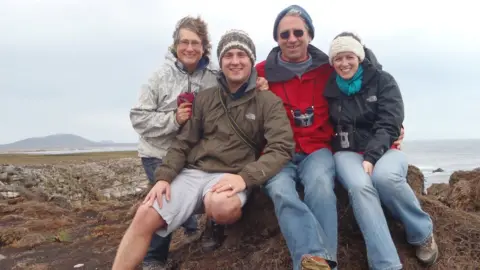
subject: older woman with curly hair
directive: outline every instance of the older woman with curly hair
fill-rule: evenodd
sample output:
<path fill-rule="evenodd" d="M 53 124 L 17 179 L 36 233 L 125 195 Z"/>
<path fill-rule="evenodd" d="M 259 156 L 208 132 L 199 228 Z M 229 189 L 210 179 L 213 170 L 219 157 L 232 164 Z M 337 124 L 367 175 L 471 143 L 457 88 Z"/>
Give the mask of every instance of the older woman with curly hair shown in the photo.
<path fill-rule="evenodd" d="M 173 33 L 173 44 L 168 48 L 163 65 L 153 73 L 148 82 L 141 89 L 137 104 L 130 110 L 130 117 L 133 128 L 139 135 L 138 153 L 141 158 L 142 163 L 150 184 L 155 184 L 154 173 L 156 168 L 160 165 L 180 127 L 190 118 L 191 105 L 196 92 L 216 85 L 217 66 L 210 61 L 211 44 L 208 33 L 207 24 L 201 19 L 188 16 L 179 20 Z M 144 260 L 144 269 L 157 269 L 166 263 L 171 235 L 164 238 L 154 234 L 147 254 Z M 213 237 L 220 233 L 218 228 L 212 222 L 203 240 L 204 245 L 208 248 L 213 248 L 218 245 L 218 238 Z M 197 230 L 197 223 L 194 215 L 183 225 L 187 238 L 195 238 Z"/>

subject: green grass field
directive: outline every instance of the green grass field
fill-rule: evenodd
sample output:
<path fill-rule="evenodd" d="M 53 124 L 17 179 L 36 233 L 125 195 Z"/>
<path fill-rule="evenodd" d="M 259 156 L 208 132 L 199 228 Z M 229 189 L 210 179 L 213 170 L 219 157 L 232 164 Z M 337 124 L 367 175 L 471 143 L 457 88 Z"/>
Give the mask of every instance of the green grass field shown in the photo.
<path fill-rule="evenodd" d="M 95 161 L 102 160 L 115 159 L 129 157 L 137 157 L 137 151 L 116 151 L 114 152 L 104 152 L 86 153 L 64 154 L 53 155 L 31 154 L 0 154 L 0 164 L 26 165 L 41 164 L 52 164 L 64 162 L 87 161 Z"/>

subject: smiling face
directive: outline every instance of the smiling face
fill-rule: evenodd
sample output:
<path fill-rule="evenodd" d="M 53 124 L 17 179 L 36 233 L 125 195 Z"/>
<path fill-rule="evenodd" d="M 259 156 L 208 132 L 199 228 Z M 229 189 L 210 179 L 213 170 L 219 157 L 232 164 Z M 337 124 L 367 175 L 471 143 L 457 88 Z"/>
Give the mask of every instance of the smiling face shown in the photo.
<path fill-rule="evenodd" d="M 305 23 L 301 17 L 297 16 L 288 15 L 283 18 L 279 23 L 277 36 L 278 44 L 282 52 L 282 56 L 286 61 L 291 62 L 301 62 L 307 59 L 308 54 L 307 52 L 308 44 L 310 43 L 311 39 L 308 33 Z"/>
<path fill-rule="evenodd" d="M 240 49 L 232 48 L 223 54 L 223 56 L 221 59 L 221 68 L 231 88 L 234 88 L 241 85 L 246 82 L 250 75 L 251 74 L 252 66 L 251 60 L 246 52 Z"/>
<path fill-rule="evenodd" d="M 177 56 L 180 62 L 186 66 L 188 70 L 194 70 L 201 58 L 204 52 L 201 39 L 197 34 L 187 29 L 180 29 L 179 34 L 179 38 L 178 43 L 176 47 Z"/>
<path fill-rule="evenodd" d="M 335 70 L 339 76 L 346 80 L 350 79 L 354 76 L 357 71 L 359 67 L 360 61 L 358 56 L 352 52 L 341 52 L 343 53 L 339 53 L 334 57 L 333 62 L 333 66 Z"/>

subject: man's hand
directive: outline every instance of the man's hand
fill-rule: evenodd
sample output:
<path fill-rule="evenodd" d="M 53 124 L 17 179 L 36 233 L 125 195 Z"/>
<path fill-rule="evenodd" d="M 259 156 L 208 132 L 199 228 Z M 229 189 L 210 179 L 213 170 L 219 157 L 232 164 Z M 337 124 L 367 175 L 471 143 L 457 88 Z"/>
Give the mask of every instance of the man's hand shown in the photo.
<path fill-rule="evenodd" d="M 234 174 L 225 174 L 221 179 L 221 180 L 214 185 L 211 190 L 213 192 L 220 193 L 226 191 L 228 191 L 227 197 L 231 197 L 238 193 L 246 189 L 246 184 L 244 180 L 241 176 Z"/>
<path fill-rule="evenodd" d="M 191 116 L 191 109 L 192 103 L 185 102 L 185 103 L 180 104 L 180 105 L 177 110 L 176 115 L 176 120 L 179 125 L 183 125 Z"/>
<path fill-rule="evenodd" d="M 363 161 L 362 165 L 364 169 L 364 170 L 367 174 L 371 176 L 373 171 L 373 164 L 367 161 Z"/>
<path fill-rule="evenodd" d="M 401 150 L 401 143 L 403 142 L 404 136 L 404 129 L 402 126 L 401 131 L 399 138 L 393 143 L 395 147 L 399 150 Z"/>
<path fill-rule="evenodd" d="M 268 81 L 263 77 L 257 77 L 256 84 L 256 89 L 261 91 L 268 90 L 269 88 Z"/>
<path fill-rule="evenodd" d="M 152 188 L 144 199 L 143 204 L 147 204 L 149 207 L 153 206 L 154 201 L 156 198 L 160 208 L 162 208 L 162 200 L 163 194 L 165 194 L 166 200 L 169 201 L 170 199 L 170 185 L 168 182 L 164 181 L 158 181 Z"/>

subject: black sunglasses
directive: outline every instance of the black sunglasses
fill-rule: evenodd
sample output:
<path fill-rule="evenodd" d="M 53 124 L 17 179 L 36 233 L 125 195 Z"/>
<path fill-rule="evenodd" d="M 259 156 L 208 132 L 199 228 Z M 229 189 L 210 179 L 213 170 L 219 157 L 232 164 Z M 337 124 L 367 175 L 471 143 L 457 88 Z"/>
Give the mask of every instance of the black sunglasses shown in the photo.
<path fill-rule="evenodd" d="M 304 34 L 304 30 L 299 29 L 295 29 L 294 31 L 293 29 L 293 35 L 298 38 L 302 37 Z M 287 40 L 285 39 L 289 39 L 290 35 L 290 30 L 287 30 L 282 32 L 281 31 L 280 36 L 281 38 Z"/>

